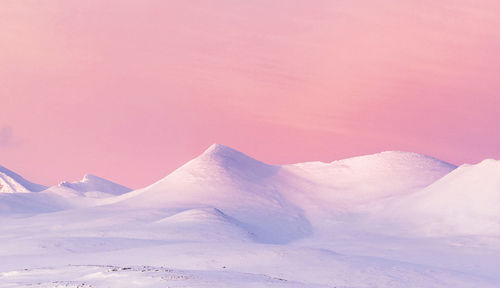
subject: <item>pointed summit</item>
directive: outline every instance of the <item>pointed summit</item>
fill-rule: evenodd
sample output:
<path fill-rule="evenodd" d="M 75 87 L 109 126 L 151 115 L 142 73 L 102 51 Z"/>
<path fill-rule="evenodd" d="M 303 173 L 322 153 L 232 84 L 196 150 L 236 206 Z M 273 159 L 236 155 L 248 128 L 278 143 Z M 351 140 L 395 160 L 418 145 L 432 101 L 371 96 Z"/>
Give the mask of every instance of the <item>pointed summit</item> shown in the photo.
<path fill-rule="evenodd" d="M 39 192 L 44 190 L 48 187 L 30 182 L 18 174 L 0 165 L 0 193 L 20 193 Z"/>
<path fill-rule="evenodd" d="M 87 183 L 92 182 L 107 181 L 109 181 L 105 179 L 91 174 L 85 174 L 81 181 L 79 182 L 85 182 Z"/>
<path fill-rule="evenodd" d="M 236 162 L 257 163 L 261 165 L 272 166 L 267 164 L 253 158 L 239 151 L 227 146 L 219 144 L 213 144 L 208 148 L 197 158 L 201 158 L 206 160 L 210 159 L 215 160 L 231 160 Z"/>
<path fill-rule="evenodd" d="M 227 146 L 226 146 L 216 143 L 215 143 L 211 145 L 202 153 L 205 154 L 209 154 L 216 153 L 218 151 L 226 149 L 235 150 L 231 148 Z"/>
<path fill-rule="evenodd" d="M 230 147 L 219 144 L 212 144 L 209 148 L 204 151 L 201 155 L 189 162 L 177 170 L 187 170 L 205 171 L 209 174 L 213 174 L 216 173 L 220 175 L 224 174 L 248 178 L 260 178 L 266 175 L 274 173 L 279 166 L 270 165 L 255 159 Z"/>
<path fill-rule="evenodd" d="M 132 189 L 126 187 L 97 176 L 89 174 L 86 174 L 81 181 L 73 182 L 67 182 L 65 181 L 60 183 L 59 186 L 69 188 L 79 192 L 90 192 L 95 191 L 102 192 L 115 195 L 120 195 L 132 191 Z"/>
<path fill-rule="evenodd" d="M 236 150 L 230 147 L 223 145 L 215 143 L 210 146 L 203 152 L 201 156 L 210 157 L 237 157 L 251 159 L 255 161 L 257 161 L 256 160 L 248 156 L 243 153 Z"/>

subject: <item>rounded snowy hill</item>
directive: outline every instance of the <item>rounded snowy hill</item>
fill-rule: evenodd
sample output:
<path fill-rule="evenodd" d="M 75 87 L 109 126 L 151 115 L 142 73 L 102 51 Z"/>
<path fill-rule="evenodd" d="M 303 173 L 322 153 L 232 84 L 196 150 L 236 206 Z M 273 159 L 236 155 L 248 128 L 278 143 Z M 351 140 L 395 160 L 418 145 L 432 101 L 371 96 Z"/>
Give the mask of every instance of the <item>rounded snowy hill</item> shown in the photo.
<path fill-rule="evenodd" d="M 420 233 L 437 236 L 446 235 L 484 235 L 491 234 L 500 235 L 500 161 L 489 159 L 474 165 L 463 165 L 426 188 L 422 190 L 391 202 L 385 210 L 385 217 L 393 219 L 401 219 L 400 224 L 406 226 L 411 222 L 411 229 Z"/>
<path fill-rule="evenodd" d="M 163 218 L 159 220 L 155 221 L 155 228 L 162 231 L 162 233 L 170 235 L 169 240 L 187 241 L 236 241 L 245 242 L 253 240 L 253 235 L 245 230 L 244 226 L 238 221 L 228 216 L 218 209 L 214 208 L 196 208 L 194 209 L 188 209 Z M 178 239 L 173 238 L 178 236 Z"/>
<path fill-rule="evenodd" d="M 236 218 L 244 229 L 256 235 L 259 240 L 264 242 L 279 243 L 302 237 L 310 233 L 310 225 L 299 207 L 290 202 L 273 184 L 273 176 L 281 170 L 279 166 L 268 165 L 256 160 L 228 147 L 215 144 L 206 150 L 203 154 L 187 163 L 163 179 L 150 186 L 123 196 L 124 200 L 119 204 L 135 207 L 182 209 L 205 208 L 210 207 L 219 209 L 228 216 Z"/>
<path fill-rule="evenodd" d="M 433 158 L 413 153 L 397 152 L 387 152 L 326 163 L 314 162 L 280 166 L 265 164 L 231 148 L 218 144 L 214 144 L 198 157 L 192 160 L 163 179 L 152 185 L 117 198 L 119 204 L 136 208 L 145 207 L 163 209 L 186 209 L 212 207 L 220 210 L 241 222 L 244 228 L 256 235 L 257 239 L 264 242 L 281 243 L 305 237 L 313 233 L 313 226 L 321 226 L 326 218 L 335 218 L 339 214 L 367 210 L 371 202 L 414 192 L 427 186 L 457 167 Z"/>
<path fill-rule="evenodd" d="M 305 199 L 300 199 L 301 202 L 310 199 L 311 205 L 320 205 L 341 210 L 353 211 L 351 209 L 370 208 L 365 206 L 375 201 L 387 198 L 396 197 L 417 191 L 429 185 L 454 170 L 456 166 L 431 157 L 415 153 L 396 151 L 388 151 L 375 154 L 334 161 L 330 163 L 316 162 L 309 162 L 283 166 L 284 173 L 282 173 L 291 187 L 296 187 Z"/>
<path fill-rule="evenodd" d="M 19 175 L 8 169 L 0 165 L 0 193 L 19 193 L 38 192 L 46 189 L 48 187 L 30 182 Z"/>

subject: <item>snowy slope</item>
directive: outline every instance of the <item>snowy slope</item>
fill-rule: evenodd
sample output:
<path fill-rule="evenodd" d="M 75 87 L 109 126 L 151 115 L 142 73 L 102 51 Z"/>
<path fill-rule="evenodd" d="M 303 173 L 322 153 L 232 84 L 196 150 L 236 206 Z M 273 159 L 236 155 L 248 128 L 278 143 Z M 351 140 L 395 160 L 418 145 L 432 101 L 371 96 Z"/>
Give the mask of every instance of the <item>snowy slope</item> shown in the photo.
<path fill-rule="evenodd" d="M 231 148 L 215 143 L 202 154 L 153 185 L 112 200 L 131 207 L 167 208 L 171 209 L 209 207 L 216 208 L 247 225 L 246 229 L 263 242 L 280 243 L 302 238 L 311 234 L 313 226 L 325 226 L 325 219 L 337 219 L 339 215 L 368 210 L 373 201 L 410 193 L 426 186 L 453 170 L 455 166 L 430 157 L 412 153 L 398 152 L 387 152 L 337 161 L 330 163 L 314 162 L 279 166 L 265 164 Z"/>
<path fill-rule="evenodd" d="M 40 193 L 18 193 L 0 194 L 0 214 L 6 215 L 9 214 L 31 214 L 46 213 L 69 209 L 79 208 L 99 205 L 103 199 L 111 197 L 131 191 L 131 189 L 96 176 L 90 175 L 85 175 L 81 181 L 75 182 L 63 182 L 56 186 L 46 187 Z M 31 187 L 38 187 L 32 185 Z"/>
<path fill-rule="evenodd" d="M 37 192 L 41 191 L 47 188 L 45 186 L 33 183 L 25 179 L 19 175 L 8 169 L 0 165 L 0 193 L 18 193 Z"/>
<path fill-rule="evenodd" d="M 215 208 L 197 208 L 182 211 L 155 221 L 155 229 L 161 229 L 162 232 L 178 236 L 178 240 L 191 241 L 252 241 L 254 235 L 245 229 L 245 225 L 234 219 L 228 216 L 221 211 Z"/>
<path fill-rule="evenodd" d="M 100 177 L 89 174 L 86 174 L 81 181 L 73 182 L 63 182 L 58 185 L 62 187 L 66 187 L 71 189 L 82 193 L 95 191 L 102 192 L 114 195 L 120 195 L 132 191 L 132 189 L 126 187 L 116 183 L 110 181 Z"/>
<path fill-rule="evenodd" d="M 277 181 L 289 198 L 311 214 L 318 214 L 324 212 L 318 217 L 327 217 L 341 213 L 364 212 L 369 211 L 373 203 L 384 199 L 397 197 L 415 192 L 427 186 L 452 171 L 456 166 L 450 164 L 431 157 L 414 153 L 395 151 L 389 151 L 376 154 L 356 157 L 342 160 L 334 161 L 330 163 L 316 162 L 302 163 L 284 166 Z"/>
<path fill-rule="evenodd" d="M 390 202 L 386 207 L 384 214 L 386 218 L 395 219 L 400 219 L 400 225 L 411 227 L 414 231 L 427 235 L 496 235 L 500 235 L 500 161 L 489 159 L 475 165 L 462 165 L 457 169 L 423 190 Z"/>
<path fill-rule="evenodd" d="M 271 243 L 283 243 L 310 234 L 310 225 L 299 207 L 291 203 L 273 185 L 273 176 L 280 171 L 280 167 L 265 164 L 228 147 L 215 144 L 208 148 L 203 154 L 189 162 L 163 179 L 152 185 L 124 196 L 120 204 L 137 208 L 143 207 L 168 209 L 204 208 L 209 207 L 218 209 L 227 215 L 241 221 L 241 225 L 261 241 Z"/>
<path fill-rule="evenodd" d="M 439 230 L 446 226 L 463 229 L 483 224 L 489 227 L 496 209 L 497 162 L 492 160 L 473 166 L 454 166 L 430 157 L 413 153 L 391 151 L 325 163 L 313 162 L 285 165 L 268 165 L 224 145 L 212 145 L 209 149 L 161 180 L 145 188 L 130 192 L 89 175 L 79 182 L 64 182 L 39 193 L 0 194 L 0 210 L 16 209 L 34 211 L 20 216 L 6 213 L 0 228 L 0 287 L 40 286 L 45 287 L 166 287 L 341 287 L 345 288 L 374 287 L 472 287 L 499 287 L 500 239 L 483 226 L 473 237 L 447 233 L 445 237 L 424 237 L 429 234 L 423 228 L 439 223 Z M 483 197 L 449 201 L 454 196 L 469 197 L 468 188 L 481 190 Z M 466 227 L 451 218 L 458 211 L 472 217 Z M 443 214 L 444 203 L 449 203 L 457 209 Z M 426 206 L 429 202 L 437 208 L 429 210 Z"/>

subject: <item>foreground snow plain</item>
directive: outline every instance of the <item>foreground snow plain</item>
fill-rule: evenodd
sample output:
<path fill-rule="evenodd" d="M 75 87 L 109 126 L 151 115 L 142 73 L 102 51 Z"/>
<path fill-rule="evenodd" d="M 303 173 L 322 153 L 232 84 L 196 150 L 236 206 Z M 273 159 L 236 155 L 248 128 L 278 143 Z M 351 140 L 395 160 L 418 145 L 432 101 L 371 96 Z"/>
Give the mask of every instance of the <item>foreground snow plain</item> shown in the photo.
<path fill-rule="evenodd" d="M 228 147 L 214 144 L 202 154 L 159 181 L 145 188 L 134 191 L 89 174 L 82 181 L 71 183 L 65 182 L 49 188 L 34 184 L 3 167 L 0 171 L 2 191 L 0 195 L 0 287 L 350 287 L 500 287 L 500 162 L 493 160 L 457 167 L 430 157 L 407 152 L 387 152 L 326 163 L 314 162 L 278 166 L 265 164 Z"/>

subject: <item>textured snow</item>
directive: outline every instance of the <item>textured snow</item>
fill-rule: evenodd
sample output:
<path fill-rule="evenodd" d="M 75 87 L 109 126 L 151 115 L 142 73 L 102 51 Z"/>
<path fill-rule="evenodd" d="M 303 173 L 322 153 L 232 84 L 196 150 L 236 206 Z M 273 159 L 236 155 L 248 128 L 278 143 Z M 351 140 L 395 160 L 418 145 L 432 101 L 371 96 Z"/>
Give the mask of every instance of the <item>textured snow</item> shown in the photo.
<path fill-rule="evenodd" d="M 498 222 L 500 207 L 500 166 L 497 160 L 487 160 L 476 165 L 455 166 L 421 154 L 392 151 L 330 162 L 312 162 L 287 165 L 268 165 L 226 146 L 214 144 L 199 156 L 150 186 L 130 192 L 124 187 L 90 175 L 79 182 L 64 182 L 38 193 L 0 194 L 0 210 L 2 214 L 0 229 L 0 287 L 351 287 L 500 287 L 500 239 Z"/>

